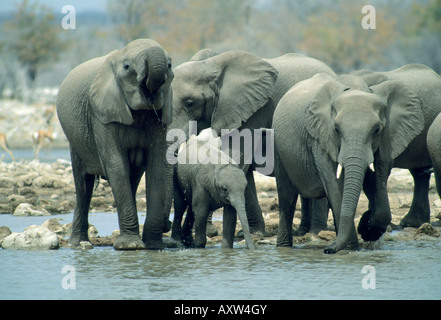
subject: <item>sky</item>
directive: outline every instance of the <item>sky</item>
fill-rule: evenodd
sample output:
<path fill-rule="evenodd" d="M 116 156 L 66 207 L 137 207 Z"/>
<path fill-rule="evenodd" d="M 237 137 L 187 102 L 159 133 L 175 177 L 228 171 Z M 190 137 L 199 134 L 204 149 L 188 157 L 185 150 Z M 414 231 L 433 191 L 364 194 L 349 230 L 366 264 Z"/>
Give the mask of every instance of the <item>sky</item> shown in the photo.
<path fill-rule="evenodd" d="M 107 0 L 37 0 L 38 3 L 43 4 L 48 7 L 52 8 L 61 12 L 61 8 L 65 5 L 73 5 L 76 9 L 77 12 L 88 11 L 97 11 L 106 10 Z M 22 0 L 0 0 L 0 12 L 9 12 L 14 10 L 16 6 L 22 2 Z M 29 0 L 32 2 L 36 0 Z"/>

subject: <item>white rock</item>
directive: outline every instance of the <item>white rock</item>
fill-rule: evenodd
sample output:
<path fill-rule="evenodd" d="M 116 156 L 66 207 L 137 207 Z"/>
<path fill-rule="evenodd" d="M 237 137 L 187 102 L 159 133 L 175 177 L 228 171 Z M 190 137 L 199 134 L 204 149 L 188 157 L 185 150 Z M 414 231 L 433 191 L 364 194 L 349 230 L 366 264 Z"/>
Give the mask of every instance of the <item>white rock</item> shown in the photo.
<path fill-rule="evenodd" d="M 2 247 L 5 249 L 43 249 L 47 250 L 59 248 L 59 242 L 56 233 L 50 231 L 46 226 L 42 226 L 33 225 L 25 229 L 22 233 L 14 232 L 5 238 L 2 243 Z"/>
<path fill-rule="evenodd" d="M 50 213 L 48 212 L 44 209 L 38 210 L 34 208 L 31 204 L 27 203 L 20 203 L 16 208 L 13 214 L 15 216 L 50 216 Z"/>

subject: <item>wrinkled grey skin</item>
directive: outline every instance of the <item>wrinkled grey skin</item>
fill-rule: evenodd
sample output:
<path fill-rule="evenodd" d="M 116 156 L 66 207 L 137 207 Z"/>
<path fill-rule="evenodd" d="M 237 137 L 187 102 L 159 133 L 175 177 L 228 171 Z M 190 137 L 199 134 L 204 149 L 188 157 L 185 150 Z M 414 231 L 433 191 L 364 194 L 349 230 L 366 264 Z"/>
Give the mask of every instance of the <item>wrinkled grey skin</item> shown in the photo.
<path fill-rule="evenodd" d="M 361 81 L 353 89 L 343 84 L 348 81 L 347 77 L 336 79 L 323 74 L 319 74 L 294 86 L 280 101 L 274 114 L 273 125 L 275 137 L 275 172 L 279 201 L 280 216 L 277 242 L 277 246 L 292 246 L 292 221 L 298 194 L 308 198 L 316 198 L 327 197 L 333 212 L 337 235 L 336 240 L 325 249 L 325 253 L 334 253 L 347 247 L 358 249 L 358 242 L 354 222 L 356 208 L 369 166 L 374 163 L 376 175 L 380 175 L 390 171 L 390 163 L 402 153 L 413 139 L 421 133 L 424 123 L 421 103 L 417 96 L 399 81 L 385 81 L 366 90 L 366 85 Z M 391 221 L 390 211 L 383 216 L 375 215 L 376 228 L 385 228 Z M 369 233 L 373 230 L 363 230 Z"/>
<path fill-rule="evenodd" d="M 219 135 L 221 129 L 250 129 L 271 128 L 273 115 L 276 106 L 281 97 L 295 84 L 312 76 L 317 73 L 326 73 L 334 77 L 335 73 L 324 63 L 315 59 L 295 54 L 288 54 L 272 59 L 263 59 L 243 51 L 231 51 L 216 55 L 216 51 L 204 49 L 199 52 L 188 62 L 182 64 L 174 70 L 175 78 L 172 84 L 173 90 L 173 119 L 172 128 L 180 128 L 187 131 L 188 137 L 188 121 L 197 120 L 198 132 L 211 126 Z M 246 174 L 248 185 L 245 192 L 247 214 L 252 232 L 265 233 L 265 226 L 258 200 L 252 171 L 256 165 L 240 164 Z M 320 207 L 326 207 L 326 203 Z"/>
<path fill-rule="evenodd" d="M 69 243 L 77 247 L 81 241 L 89 241 L 87 234 L 88 224 L 88 211 L 95 180 L 100 176 L 109 181 L 115 200 L 121 234 L 114 242 L 114 249 L 162 249 L 162 233 L 171 227 L 168 218 L 171 205 L 173 167 L 166 162 L 166 130 L 172 116 L 172 94 L 170 84 L 173 78 L 170 57 L 158 43 L 149 39 L 139 39 L 130 43 L 123 49 L 113 51 L 105 56 L 90 60 L 80 65 L 71 71 L 61 85 L 57 99 L 57 111 L 61 125 L 70 144 L 73 172 L 76 190 L 76 205 L 74 211 L 73 228 Z M 146 182 L 147 214 L 143 232 L 143 240 L 140 239 L 135 195 L 140 179 L 146 171 Z"/>
<path fill-rule="evenodd" d="M 429 129 L 427 135 L 427 145 L 430 156 L 432 161 L 434 172 L 437 190 L 438 194 L 441 198 L 441 142 L 441 113 L 435 119 Z"/>
<path fill-rule="evenodd" d="M 214 164 L 210 163 L 203 164 L 196 160 L 176 164 L 174 176 L 174 207 L 175 211 L 172 232 L 172 237 L 176 240 L 181 240 L 185 245 L 200 248 L 204 248 L 206 244 L 206 228 L 209 212 L 224 206 L 223 221 L 223 237 L 222 248 L 233 248 L 234 234 L 236 226 L 236 212 L 241 223 L 248 249 L 255 249 L 252 241 L 245 208 L 245 198 L 244 194 L 247 183 L 244 173 L 228 156 L 219 149 L 217 143 L 220 138 L 208 141 L 211 151 L 219 161 Z M 206 140 L 193 135 L 184 146 L 188 159 L 195 156 L 191 151 L 189 145 L 194 142 L 198 144 L 198 149 L 208 144 Z M 183 231 L 181 227 L 182 217 L 188 207 L 187 214 Z M 195 238 L 193 242 L 192 236 L 193 222 L 195 226 Z M 224 157 L 226 164 L 222 164 L 220 157 Z"/>
<path fill-rule="evenodd" d="M 400 226 L 411 227 L 418 227 L 422 224 L 430 221 L 430 207 L 428 195 L 431 161 L 426 141 L 428 129 L 437 115 L 441 112 L 441 77 L 428 67 L 420 64 L 410 64 L 388 72 L 381 72 L 359 71 L 354 73 L 361 76 L 368 86 L 376 85 L 389 80 L 395 80 L 400 82 L 417 96 L 420 101 L 423 114 L 423 130 L 409 145 L 404 152 L 394 159 L 389 165 L 391 167 L 408 169 L 414 178 L 414 189 L 412 205 L 408 213 L 400 222 Z M 374 195 L 370 196 L 370 210 L 364 214 L 358 229 L 365 240 L 375 240 L 375 233 L 371 231 L 379 228 L 380 232 L 384 229 L 384 223 L 381 218 L 391 213 L 387 197 L 387 179 L 390 172 L 390 168 L 382 172 L 378 172 L 374 175 L 369 173 L 367 186 L 365 193 Z M 374 185 L 375 188 L 369 187 Z"/>

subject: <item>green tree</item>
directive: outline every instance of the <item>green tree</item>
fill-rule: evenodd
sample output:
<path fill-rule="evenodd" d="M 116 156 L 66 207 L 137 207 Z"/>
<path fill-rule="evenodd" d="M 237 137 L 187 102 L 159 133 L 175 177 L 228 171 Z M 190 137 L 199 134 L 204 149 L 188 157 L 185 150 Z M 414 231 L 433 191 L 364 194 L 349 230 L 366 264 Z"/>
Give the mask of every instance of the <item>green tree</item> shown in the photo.
<path fill-rule="evenodd" d="M 31 3 L 27 0 L 23 0 L 17 7 L 13 19 L 5 23 L 2 29 L 6 36 L 4 42 L 4 47 L 16 56 L 18 60 L 25 69 L 28 83 L 32 88 L 40 68 L 51 62 L 52 63 L 57 60 L 60 52 L 67 46 L 59 37 L 59 33 L 62 29 L 59 25 L 55 23 L 55 16 L 47 7 L 40 5 L 36 2 Z"/>

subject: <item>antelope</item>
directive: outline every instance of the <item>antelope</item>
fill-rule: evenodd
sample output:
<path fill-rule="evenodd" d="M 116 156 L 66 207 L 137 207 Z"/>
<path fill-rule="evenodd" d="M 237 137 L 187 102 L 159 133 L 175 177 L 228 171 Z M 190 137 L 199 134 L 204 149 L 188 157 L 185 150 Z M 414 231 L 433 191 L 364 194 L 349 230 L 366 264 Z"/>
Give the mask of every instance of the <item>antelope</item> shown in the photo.
<path fill-rule="evenodd" d="M 15 159 L 12 152 L 8 149 L 7 139 L 5 134 L 4 133 L 0 133 L 0 148 L 7 152 L 10 156 L 12 159 L 14 163 L 15 161 Z"/>
<path fill-rule="evenodd" d="M 46 139 L 47 141 L 48 139 L 49 143 L 52 143 L 54 139 L 53 129 L 52 125 L 48 120 L 47 125 L 48 123 L 48 129 L 46 130 L 39 130 L 33 133 L 32 135 L 32 139 L 34 147 L 34 158 L 37 159 L 39 158 L 39 153 Z"/>

